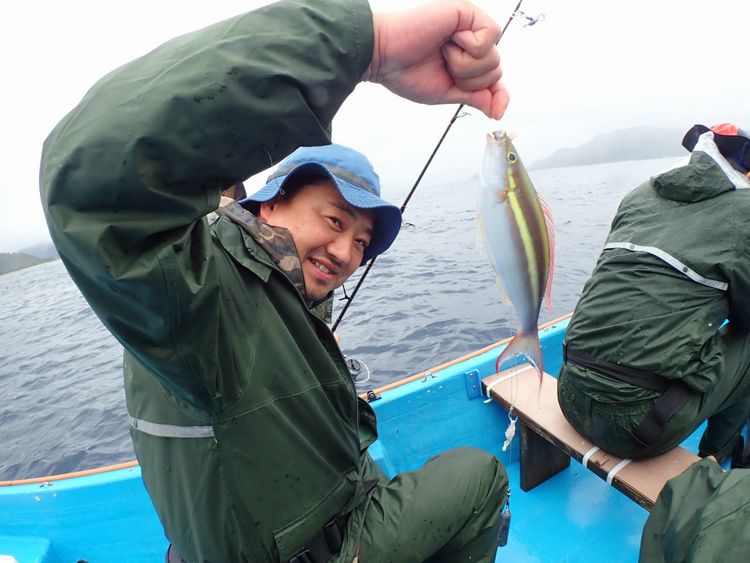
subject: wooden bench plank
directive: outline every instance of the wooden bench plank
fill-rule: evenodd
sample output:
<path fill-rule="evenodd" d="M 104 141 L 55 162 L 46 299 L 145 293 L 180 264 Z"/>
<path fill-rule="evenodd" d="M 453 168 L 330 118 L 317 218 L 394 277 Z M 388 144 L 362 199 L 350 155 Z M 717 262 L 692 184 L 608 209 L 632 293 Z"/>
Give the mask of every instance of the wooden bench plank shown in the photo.
<path fill-rule="evenodd" d="M 533 434 L 538 436 L 579 462 L 595 446 L 579 434 L 566 420 L 560 408 L 557 398 L 557 379 L 545 373 L 540 388 L 537 371 L 527 363 L 482 379 L 484 394 L 490 387 L 490 397 L 507 409 L 512 408 L 522 424 L 521 439 L 521 478 L 523 491 L 532 488 L 563 469 L 559 456 L 555 457 L 534 441 Z M 611 482 L 613 486 L 647 509 L 652 507 L 666 481 L 681 473 L 700 458 L 684 449 L 678 447 L 658 457 L 630 462 L 618 471 Z M 609 472 L 623 460 L 603 450 L 598 450 L 589 457 L 587 467 L 601 478 L 606 480 Z M 547 467 L 534 467 L 534 465 L 550 465 Z"/>

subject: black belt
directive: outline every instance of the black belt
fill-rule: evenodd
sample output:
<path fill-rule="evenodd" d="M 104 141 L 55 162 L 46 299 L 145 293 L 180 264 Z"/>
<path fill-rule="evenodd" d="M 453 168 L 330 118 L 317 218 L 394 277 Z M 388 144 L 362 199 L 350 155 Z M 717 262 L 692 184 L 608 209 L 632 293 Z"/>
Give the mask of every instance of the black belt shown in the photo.
<path fill-rule="evenodd" d="M 693 392 L 679 379 L 672 380 L 638 369 L 592 358 L 578 352 L 568 350 L 567 343 L 563 343 L 563 356 L 564 362 L 570 361 L 594 371 L 606 377 L 647 389 L 657 391 L 663 394 L 656 399 L 642 421 L 633 431 L 633 436 L 642 446 L 647 447 L 655 443 L 662 434 L 668 422 L 685 403 Z"/>
<path fill-rule="evenodd" d="M 344 533 L 348 516 L 349 514 L 335 518 L 325 525 L 317 535 L 309 542 L 308 546 L 291 558 L 287 563 L 326 563 L 335 554 L 340 550 L 343 543 Z M 171 544 L 166 554 L 166 563 L 186 563 Z"/>
<path fill-rule="evenodd" d="M 334 554 L 338 553 L 342 545 L 348 514 L 335 518 L 326 524 L 316 536 L 309 542 L 307 546 L 290 559 L 289 558 L 288 563 L 326 563 Z"/>
<path fill-rule="evenodd" d="M 325 525 L 307 545 L 303 549 L 285 563 L 327 563 L 332 556 L 340 551 L 343 541 L 346 524 L 349 514 L 335 518 Z M 378 483 L 378 479 L 363 480 L 364 495 L 368 495 L 373 490 Z"/>
<path fill-rule="evenodd" d="M 310 540 L 306 546 L 285 563 L 327 563 L 332 556 L 339 552 L 342 546 L 346 525 L 349 513 L 336 517 L 329 522 Z M 170 545 L 166 557 L 166 563 L 185 563 L 172 545 Z M 362 481 L 365 495 L 369 494 L 378 483 L 378 479 Z"/>

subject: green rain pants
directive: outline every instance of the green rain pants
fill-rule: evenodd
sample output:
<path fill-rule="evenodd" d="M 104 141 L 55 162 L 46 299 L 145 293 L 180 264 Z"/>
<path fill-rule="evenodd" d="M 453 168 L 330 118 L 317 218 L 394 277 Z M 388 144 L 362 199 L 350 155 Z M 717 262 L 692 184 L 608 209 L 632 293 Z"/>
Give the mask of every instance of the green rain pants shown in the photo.
<path fill-rule="evenodd" d="M 713 461 L 703 460 L 694 464 L 680 475 L 670 480 L 660 494 L 644 528 L 641 543 L 639 563 L 710 563 L 747 561 L 750 550 L 750 469 L 735 469 L 725 472 Z"/>
<path fill-rule="evenodd" d="M 359 538 L 347 538 L 347 541 L 358 541 L 359 561 L 385 563 L 452 562 L 457 561 L 494 562 L 502 511 L 507 496 L 508 478 L 505 469 L 495 457 L 479 449 L 458 448 L 435 457 L 418 470 L 397 475 L 391 480 L 381 474 L 381 482 L 374 491 L 364 516 L 364 524 Z"/>
<path fill-rule="evenodd" d="M 624 458 L 638 459 L 659 455 L 677 446 L 705 420 L 709 421 L 699 446 L 701 456 L 714 455 L 721 460 L 730 453 L 740 431 L 750 415 L 750 333 L 729 331 L 723 337 L 725 348 L 725 370 L 713 388 L 702 394 L 693 394 L 669 421 L 660 437 L 646 449 L 631 434 L 650 409 L 654 399 L 638 400 L 627 400 L 628 391 L 643 391 L 625 383 L 616 383 L 622 390 L 617 402 L 607 400 L 597 392 L 595 379 L 602 377 L 585 370 L 589 376 L 582 379 L 574 375 L 565 374 L 572 366 L 564 366 L 559 378 L 558 393 L 561 406 L 566 417 L 576 430 L 602 449 Z M 608 379 L 607 384 L 612 387 L 612 381 Z"/>

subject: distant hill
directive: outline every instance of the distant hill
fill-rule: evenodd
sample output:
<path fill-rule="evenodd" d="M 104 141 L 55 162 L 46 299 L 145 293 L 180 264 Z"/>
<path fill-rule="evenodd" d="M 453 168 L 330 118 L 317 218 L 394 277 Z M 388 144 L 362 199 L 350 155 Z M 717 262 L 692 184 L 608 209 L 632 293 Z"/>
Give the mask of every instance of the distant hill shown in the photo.
<path fill-rule="evenodd" d="M 52 242 L 47 242 L 34 245 L 20 250 L 19 252 L 40 258 L 49 259 L 59 259 L 59 255 Z"/>
<path fill-rule="evenodd" d="M 52 260 L 52 258 L 42 258 L 22 252 L 10 253 L 6 253 L 0 252 L 0 275 L 32 266 Z"/>
<path fill-rule="evenodd" d="M 661 128 L 646 126 L 636 126 L 630 128 L 622 129 L 599 135 L 589 142 L 580 146 L 572 148 L 562 148 L 546 158 L 538 161 L 529 166 L 529 170 L 548 168 L 584 165 L 618 161 L 649 159 L 685 155 L 686 151 L 680 144 L 685 133 L 680 129 L 674 128 Z"/>

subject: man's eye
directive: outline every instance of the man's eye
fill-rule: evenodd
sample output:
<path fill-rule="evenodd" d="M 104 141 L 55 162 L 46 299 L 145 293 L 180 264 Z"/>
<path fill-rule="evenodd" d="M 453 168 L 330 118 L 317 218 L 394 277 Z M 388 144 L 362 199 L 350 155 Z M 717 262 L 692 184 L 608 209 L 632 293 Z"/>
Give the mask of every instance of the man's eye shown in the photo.
<path fill-rule="evenodd" d="M 357 239 L 356 242 L 363 250 L 366 249 L 369 244 L 369 241 L 365 239 Z"/>
<path fill-rule="evenodd" d="M 336 217 L 333 216 L 329 217 L 329 218 L 333 225 L 337 227 L 342 227 L 342 221 Z"/>

